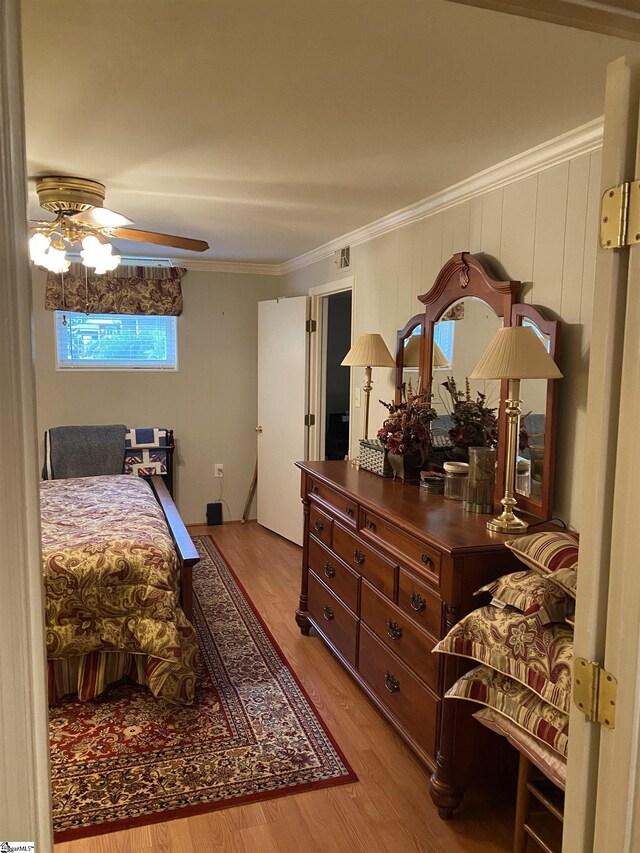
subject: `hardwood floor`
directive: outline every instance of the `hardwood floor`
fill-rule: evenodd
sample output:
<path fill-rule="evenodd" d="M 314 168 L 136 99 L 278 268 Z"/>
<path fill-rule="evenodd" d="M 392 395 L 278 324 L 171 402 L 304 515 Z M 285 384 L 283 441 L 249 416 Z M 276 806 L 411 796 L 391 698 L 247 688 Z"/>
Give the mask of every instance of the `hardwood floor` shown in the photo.
<path fill-rule="evenodd" d="M 499 853 L 512 850 L 515 783 L 505 792 L 486 787 L 468 792 L 458 816 L 449 822 L 441 821 L 428 795 L 428 773 L 334 658 L 317 636 L 302 637 L 293 618 L 298 599 L 301 549 L 252 522 L 247 524 L 231 523 L 216 527 L 192 526 L 189 531 L 195 535 L 211 533 L 258 608 L 283 651 L 358 776 L 358 783 L 304 793 L 57 845 L 55 853 L 206 853 L 214 850 L 223 853 L 365 853 Z"/>

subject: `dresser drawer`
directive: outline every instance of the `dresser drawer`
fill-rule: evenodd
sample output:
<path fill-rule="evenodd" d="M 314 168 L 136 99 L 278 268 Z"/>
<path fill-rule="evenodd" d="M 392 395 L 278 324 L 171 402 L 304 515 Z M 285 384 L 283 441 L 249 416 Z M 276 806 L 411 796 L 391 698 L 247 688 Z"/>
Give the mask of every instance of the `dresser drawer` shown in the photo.
<path fill-rule="evenodd" d="M 308 560 L 310 569 L 356 614 L 358 608 L 358 596 L 360 581 L 360 576 L 347 567 L 330 551 L 310 537 L 309 544 L 309 555 Z"/>
<path fill-rule="evenodd" d="M 360 521 L 364 534 L 382 546 L 398 553 L 402 562 L 415 565 L 432 577 L 436 582 L 439 578 L 441 554 L 436 549 L 427 545 L 417 538 L 401 530 L 397 527 L 373 513 L 363 510 Z"/>
<path fill-rule="evenodd" d="M 442 624 L 442 606 L 441 599 L 426 582 L 400 567 L 398 585 L 398 605 L 400 609 L 423 628 L 437 638 L 441 638 Z"/>
<path fill-rule="evenodd" d="M 308 479 L 308 489 L 309 493 L 312 497 L 316 497 L 327 504 L 333 509 L 345 520 L 355 526 L 357 517 L 357 513 L 358 507 L 356 503 L 347 498 L 339 492 L 312 478 Z"/>
<path fill-rule="evenodd" d="M 355 667 L 356 661 L 356 649 L 358 620 L 330 590 L 328 590 L 311 571 L 308 576 L 308 610 L 320 630 L 327 638 L 342 654 L 346 660 Z"/>
<path fill-rule="evenodd" d="M 346 564 L 364 577 L 377 589 L 390 598 L 394 597 L 397 570 L 397 566 L 380 555 L 354 535 L 336 523 L 333 530 L 333 551 L 344 560 Z"/>
<path fill-rule="evenodd" d="M 320 510 L 312 503 L 309 512 L 309 529 L 310 533 L 330 547 L 331 543 L 333 522 L 331 518 Z"/>
<path fill-rule="evenodd" d="M 359 663 L 358 668 L 361 675 L 382 703 L 430 757 L 434 758 L 436 746 L 435 740 L 438 700 L 393 653 L 388 650 L 362 623 L 360 629 Z"/>
<path fill-rule="evenodd" d="M 440 656 L 431 653 L 436 641 L 416 625 L 414 621 L 363 581 L 361 593 L 361 621 L 389 648 L 435 692 L 438 692 L 438 677 L 440 662 Z"/>

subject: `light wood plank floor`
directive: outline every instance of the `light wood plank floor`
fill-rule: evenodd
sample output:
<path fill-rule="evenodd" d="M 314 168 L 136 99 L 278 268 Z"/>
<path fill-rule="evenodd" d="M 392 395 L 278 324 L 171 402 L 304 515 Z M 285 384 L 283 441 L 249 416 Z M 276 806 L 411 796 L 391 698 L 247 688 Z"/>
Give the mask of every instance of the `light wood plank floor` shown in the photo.
<path fill-rule="evenodd" d="M 210 813 L 56 845 L 55 853 L 205 853 L 216 850 L 225 853 L 396 853 L 506 853 L 511 850 L 514 795 L 486 788 L 468 793 L 458 816 L 449 822 L 441 821 L 428 795 L 428 773 L 346 673 L 317 636 L 302 637 L 294 621 L 299 588 L 301 549 L 254 523 L 231 523 L 216 527 L 191 526 L 192 535 L 210 533 L 228 559 L 359 778 L 357 783 L 216 811 Z"/>

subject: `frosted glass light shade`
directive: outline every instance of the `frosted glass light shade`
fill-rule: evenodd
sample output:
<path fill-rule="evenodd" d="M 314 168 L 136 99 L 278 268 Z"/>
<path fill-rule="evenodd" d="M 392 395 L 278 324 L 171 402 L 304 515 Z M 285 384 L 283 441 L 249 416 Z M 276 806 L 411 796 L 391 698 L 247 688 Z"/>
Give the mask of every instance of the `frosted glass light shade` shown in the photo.
<path fill-rule="evenodd" d="M 353 345 L 341 363 L 343 366 L 376 367 L 395 367 L 396 364 L 381 336 L 377 334 L 362 334 Z"/>
<path fill-rule="evenodd" d="M 553 379 L 562 378 L 562 374 L 533 329 L 527 326 L 502 327 L 497 331 L 469 378 L 474 379 L 519 379 L 540 378 Z"/>

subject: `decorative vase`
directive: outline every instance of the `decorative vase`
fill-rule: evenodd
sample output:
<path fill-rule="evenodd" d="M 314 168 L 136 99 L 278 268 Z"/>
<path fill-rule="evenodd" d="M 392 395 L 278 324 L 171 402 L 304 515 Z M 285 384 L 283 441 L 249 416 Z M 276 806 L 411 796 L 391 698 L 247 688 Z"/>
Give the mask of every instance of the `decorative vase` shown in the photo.
<path fill-rule="evenodd" d="M 424 448 L 417 448 L 403 454 L 388 453 L 388 460 L 392 470 L 394 479 L 397 477 L 404 483 L 418 483 L 420 480 L 420 472 L 425 460 L 426 455 Z"/>
<path fill-rule="evenodd" d="M 471 447 L 468 449 L 469 455 L 469 474 L 463 501 L 463 509 L 471 512 L 482 513 L 492 513 L 493 505 L 495 481 L 496 452 L 494 448 L 483 447 Z"/>

